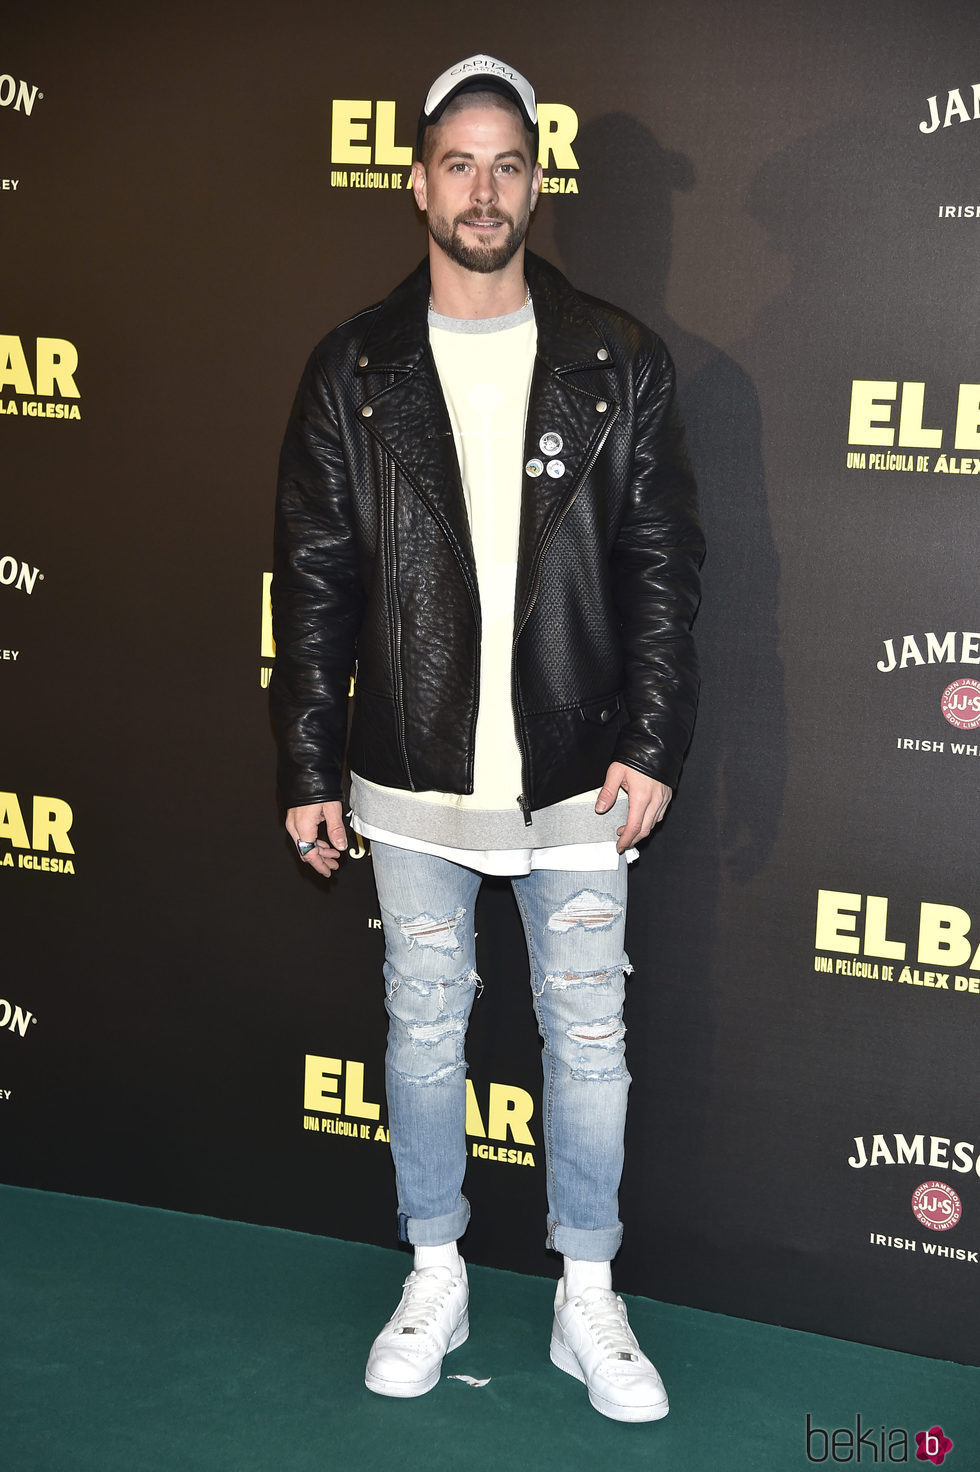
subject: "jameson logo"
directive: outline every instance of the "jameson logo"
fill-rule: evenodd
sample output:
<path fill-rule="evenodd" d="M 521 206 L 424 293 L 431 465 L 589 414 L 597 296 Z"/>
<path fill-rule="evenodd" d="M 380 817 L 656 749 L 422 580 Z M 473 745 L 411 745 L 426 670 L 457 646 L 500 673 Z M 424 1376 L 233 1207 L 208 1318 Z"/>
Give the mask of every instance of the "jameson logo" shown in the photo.
<path fill-rule="evenodd" d="M 807 1460 L 811 1463 L 827 1463 L 903 1464 L 909 1461 L 911 1447 L 915 1448 L 913 1460 L 941 1465 L 953 1448 L 953 1442 L 938 1425 L 910 1436 L 905 1428 L 866 1424 L 858 1413 L 853 1427 L 824 1428 L 816 1424 L 808 1411 L 805 1426 L 805 1445 Z"/>
<path fill-rule="evenodd" d="M 939 94 L 927 98 L 927 117 L 919 123 L 919 131 L 924 134 L 935 133 L 940 127 L 949 128 L 954 122 L 964 123 L 980 119 L 980 83 L 975 83 L 967 91 L 967 100 L 960 89 L 952 89 L 947 92 L 944 101 L 940 102 Z"/>
<path fill-rule="evenodd" d="M 27 116 L 31 115 L 36 101 L 44 96 L 37 85 L 32 85 L 23 80 L 18 80 L 9 74 L 1 74 L 0 79 L 0 107 L 9 108 L 16 112 L 20 112 Z"/>
<path fill-rule="evenodd" d="M 0 1030 L 4 1030 L 21 1037 L 26 1037 L 29 1025 L 35 1024 L 37 1020 L 35 1015 L 21 1006 L 15 1004 L 4 998 L 0 998 Z"/>
<path fill-rule="evenodd" d="M 951 1137 L 940 1137 L 919 1133 L 909 1136 L 900 1133 L 854 1136 L 855 1153 L 847 1157 L 847 1164 L 854 1169 L 862 1169 L 868 1166 L 912 1166 L 948 1169 L 961 1174 L 976 1172 L 980 1176 L 980 1156 L 974 1143 L 965 1141 L 952 1142 Z"/>
<path fill-rule="evenodd" d="M 877 669 L 883 673 L 890 673 L 896 669 L 905 669 L 911 665 L 918 666 L 938 663 L 980 665 L 980 632 L 964 631 L 946 631 L 942 633 L 930 632 L 906 635 L 883 640 L 885 657 L 877 661 Z"/>
<path fill-rule="evenodd" d="M 30 595 L 34 592 L 36 584 L 39 579 L 43 581 L 44 575 L 38 568 L 11 555 L 0 556 L 0 586 L 11 587 Z"/>
<path fill-rule="evenodd" d="M 908 633 L 883 640 L 884 657 L 876 661 L 877 671 L 887 674 L 921 666 L 942 665 L 980 666 L 980 632 L 947 630 Z M 959 732 L 973 732 L 980 728 L 980 680 L 961 674 L 945 685 L 939 698 L 940 711 L 945 720 Z M 897 735 L 895 748 L 904 752 L 946 753 L 948 744 L 942 740 Z M 980 744 L 970 744 L 964 740 L 949 740 L 949 755 L 980 758 Z"/>

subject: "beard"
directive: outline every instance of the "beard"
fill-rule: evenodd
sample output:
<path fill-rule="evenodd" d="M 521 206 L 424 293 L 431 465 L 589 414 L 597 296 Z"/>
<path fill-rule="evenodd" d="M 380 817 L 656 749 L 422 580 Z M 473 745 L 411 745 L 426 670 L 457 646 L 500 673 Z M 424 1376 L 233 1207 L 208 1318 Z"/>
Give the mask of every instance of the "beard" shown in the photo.
<path fill-rule="evenodd" d="M 482 274 L 489 274 L 503 268 L 514 257 L 524 240 L 529 226 L 529 213 L 519 222 L 498 209 L 492 207 L 481 211 L 469 210 L 457 215 L 451 223 L 444 217 L 434 218 L 430 212 L 426 215 L 428 229 L 432 238 L 451 260 L 468 270 Z M 461 226 L 466 220 L 491 219 L 501 221 L 506 228 L 500 232 L 495 232 L 495 244 L 470 244 L 464 241 L 460 233 Z M 503 238 L 498 240 L 497 234 L 502 234 Z"/>

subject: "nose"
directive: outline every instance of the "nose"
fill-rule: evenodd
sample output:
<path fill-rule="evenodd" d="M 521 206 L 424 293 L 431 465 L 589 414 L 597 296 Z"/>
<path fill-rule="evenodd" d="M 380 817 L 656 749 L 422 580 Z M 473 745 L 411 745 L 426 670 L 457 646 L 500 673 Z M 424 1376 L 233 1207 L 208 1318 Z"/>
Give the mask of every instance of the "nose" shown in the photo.
<path fill-rule="evenodd" d="M 491 203 L 497 199 L 496 183 L 492 168 L 486 167 L 480 167 L 475 171 L 472 190 L 472 197 L 475 204 L 485 205 Z"/>

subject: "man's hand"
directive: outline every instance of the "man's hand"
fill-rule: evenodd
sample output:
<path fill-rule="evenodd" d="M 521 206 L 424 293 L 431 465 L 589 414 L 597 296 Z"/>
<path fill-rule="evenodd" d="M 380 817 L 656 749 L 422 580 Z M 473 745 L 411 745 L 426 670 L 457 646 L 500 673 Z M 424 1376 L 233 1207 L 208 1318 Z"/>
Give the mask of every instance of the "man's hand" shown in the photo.
<path fill-rule="evenodd" d="M 629 801 L 626 825 L 618 829 L 617 852 L 623 853 L 640 839 L 646 837 L 663 816 L 672 797 L 672 789 L 657 780 L 621 763 L 612 763 L 607 770 L 604 786 L 600 792 L 595 807 L 596 813 L 601 814 L 609 810 L 615 802 L 621 789 L 627 792 Z"/>
<path fill-rule="evenodd" d="M 349 848 L 342 817 L 342 802 L 334 801 L 288 809 L 285 823 L 286 829 L 295 844 L 313 843 L 314 847 L 309 852 L 300 854 L 302 860 L 326 878 L 339 867 L 339 854 Z M 317 838 L 317 830 L 321 820 L 326 825 L 328 841 Z"/>

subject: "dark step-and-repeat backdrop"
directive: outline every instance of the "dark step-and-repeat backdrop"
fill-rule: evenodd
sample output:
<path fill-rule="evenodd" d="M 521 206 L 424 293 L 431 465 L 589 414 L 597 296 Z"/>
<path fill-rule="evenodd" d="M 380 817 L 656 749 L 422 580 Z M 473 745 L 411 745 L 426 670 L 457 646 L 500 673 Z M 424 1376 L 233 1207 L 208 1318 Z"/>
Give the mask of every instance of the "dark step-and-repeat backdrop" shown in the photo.
<path fill-rule="evenodd" d="M 322 332 L 402 279 L 426 246 L 407 186 L 417 106 L 432 77 L 457 57 L 487 48 L 528 72 L 542 101 L 544 188 L 531 243 L 582 287 L 626 306 L 661 331 L 676 358 L 710 546 L 700 619 L 705 691 L 692 753 L 674 806 L 632 873 L 629 1021 L 633 1083 L 618 1286 L 661 1299 L 976 1364 L 980 1228 L 978 777 L 980 773 L 980 363 L 975 341 L 980 291 L 980 19 L 974 2 L 728 0 L 502 3 L 478 23 L 380 0 L 369 9 L 291 0 L 128 7 L 111 3 L 20 8 L 0 31 L 0 703 L 0 1145 L 4 1181 L 390 1244 L 395 1226 L 383 1087 L 382 938 L 368 850 L 358 845 L 329 886 L 298 865 L 277 813 L 266 689 L 274 658 L 268 609 L 272 499 L 279 440 L 303 361 Z M 487 881 L 478 918 L 482 994 L 471 1033 L 467 1255 L 474 1261 L 554 1275 L 545 1247 L 538 1052 L 518 921 L 507 883 Z"/>

